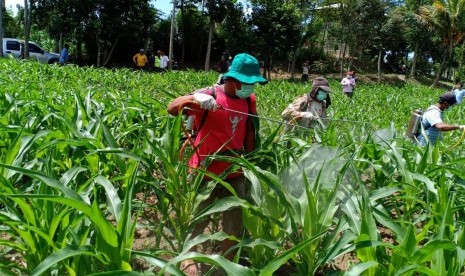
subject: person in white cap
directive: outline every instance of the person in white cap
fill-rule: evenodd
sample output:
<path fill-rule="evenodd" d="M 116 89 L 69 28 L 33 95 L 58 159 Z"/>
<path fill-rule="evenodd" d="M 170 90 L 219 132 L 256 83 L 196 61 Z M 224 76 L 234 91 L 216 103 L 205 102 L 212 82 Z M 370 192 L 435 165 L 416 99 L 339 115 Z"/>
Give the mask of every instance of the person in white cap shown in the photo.
<path fill-rule="evenodd" d="M 144 70 L 148 62 L 148 59 L 146 55 L 145 54 L 145 50 L 142 48 L 141 48 L 138 53 L 133 56 L 133 61 L 137 69 Z"/>
<path fill-rule="evenodd" d="M 236 55 L 228 71 L 223 76 L 224 84 L 198 90 L 188 95 L 178 97 L 170 103 L 167 109 L 169 114 L 177 116 L 181 106 L 189 106 L 189 110 L 183 110 L 184 114 L 194 116 L 194 123 L 197 134 L 193 146 L 195 150 L 189 162 L 189 166 L 194 173 L 196 168 L 205 169 L 214 174 L 223 177 L 235 190 L 239 197 L 244 198 L 246 193 L 246 179 L 241 170 L 229 170 L 232 164 L 228 162 L 212 159 L 206 169 L 204 165 L 211 155 L 231 155 L 231 152 L 242 153 L 253 151 L 256 146 L 258 126 L 252 120 L 257 118 L 247 114 L 256 114 L 255 83 L 266 83 L 266 79 L 261 76 L 258 59 L 248 54 L 244 53 Z M 240 239 L 242 231 L 242 210 L 238 208 L 223 212 L 221 222 L 223 231 L 229 235 L 233 235 Z M 223 185 L 217 185 L 210 195 L 209 199 L 201 203 L 201 209 L 213 204 L 214 200 L 232 195 Z M 196 275 L 198 269 L 192 260 L 183 262 L 182 267 L 187 275 Z M 237 243 L 232 240 L 226 239 L 221 242 L 221 251 L 224 253 Z M 202 233 L 208 224 L 207 221 L 196 225 L 192 236 L 196 236 Z M 232 260 L 236 252 L 232 251 L 226 257 Z M 204 177 L 204 182 L 209 181 L 208 177 Z M 222 108 L 227 106 L 227 110 Z"/>

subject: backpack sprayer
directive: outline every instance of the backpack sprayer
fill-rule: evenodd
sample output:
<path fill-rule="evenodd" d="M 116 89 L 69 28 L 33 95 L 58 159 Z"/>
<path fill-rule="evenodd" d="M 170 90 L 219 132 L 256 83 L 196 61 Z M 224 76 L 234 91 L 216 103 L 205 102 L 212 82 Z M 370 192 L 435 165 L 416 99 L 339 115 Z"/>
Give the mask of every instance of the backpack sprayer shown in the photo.
<path fill-rule="evenodd" d="M 419 109 L 415 109 L 411 114 L 408 127 L 406 132 L 406 136 L 411 139 L 415 141 L 416 141 L 416 137 L 420 134 L 421 130 L 421 123 L 424 112 Z M 461 143 L 465 137 L 465 129 L 464 129 L 459 139 L 452 147 L 453 148 L 454 148 L 461 144 Z"/>
<path fill-rule="evenodd" d="M 424 112 L 419 109 L 415 109 L 411 114 L 408 127 L 406 132 L 406 136 L 411 139 L 415 141 L 415 137 L 420 133 L 421 129 L 421 122 L 423 114 L 423 113 Z"/>

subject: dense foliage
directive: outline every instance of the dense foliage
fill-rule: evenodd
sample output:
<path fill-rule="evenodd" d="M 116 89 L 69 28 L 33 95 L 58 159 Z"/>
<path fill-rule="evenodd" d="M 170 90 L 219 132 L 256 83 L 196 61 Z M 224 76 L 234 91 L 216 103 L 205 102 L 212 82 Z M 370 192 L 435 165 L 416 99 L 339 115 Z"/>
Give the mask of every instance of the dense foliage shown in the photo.
<path fill-rule="evenodd" d="M 379 1 L 375 0 L 337 1 L 316 1 L 253 0 L 249 1 L 215 0 L 202 1 L 196 0 L 175 1 L 176 5 L 173 36 L 170 37 L 171 14 L 163 15 L 157 8 L 157 2 L 142 0 L 121 1 L 93 0 L 50 0 L 46 1 L 28 0 L 31 5 L 31 39 L 44 43 L 52 41 L 56 52 L 65 41 L 71 45 L 71 55 L 73 63 L 112 67 L 131 66 L 131 56 L 143 47 L 153 52 L 161 50 L 168 54 L 171 38 L 173 43 L 173 56 L 183 68 L 213 68 L 225 49 L 232 55 L 242 52 L 253 52 L 262 62 L 269 78 L 270 70 L 285 69 L 290 72 L 299 71 L 303 61 L 309 61 L 314 72 L 343 72 L 347 70 L 389 72 L 399 72 L 401 68 L 411 76 L 434 74 L 436 86 L 441 77 L 457 80 L 463 78 L 464 44 L 465 19 L 464 0 L 440 1 Z M 5 36 L 24 37 L 24 12 L 21 8 L 17 16 L 13 16 L 11 10 L 4 14 Z"/>

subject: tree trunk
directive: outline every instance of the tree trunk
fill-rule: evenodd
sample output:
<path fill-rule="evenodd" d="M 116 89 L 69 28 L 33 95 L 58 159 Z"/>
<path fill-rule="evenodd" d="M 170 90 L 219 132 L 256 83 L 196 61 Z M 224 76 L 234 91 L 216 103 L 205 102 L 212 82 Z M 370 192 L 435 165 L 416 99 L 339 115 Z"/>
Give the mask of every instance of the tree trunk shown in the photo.
<path fill-rule="evenodd" d="M 295 75 L 295 67 L 296 59 L 296 55 L 295 51 L 292 52 L 291 63 L 291 79 L 294 79 Z"/>
<path fill-rule="evenodd" d="M 82 60 L 82 42 L 79 40 L 78 39 L 76 46 L 76 57 L 78 64 L 81 64 Z"/>
<path fill-rule="evenodd" d="M 30 7 L 28 1 L 29 0 L 25 0 L 24 3 L 25 4 L 24 9 L 24 14 L 25 38 L 24 47 L 22 55 L 23 58 L 28 58 L 29 56 L 29 47 L 30 27 Z"/>
<path fill-rule="evenodd" d="M 265 59 L 263 63 L 263 77 L 267 79 L 269 78 L 266 76 L 270 76 L 270 74 L 268 74 L 270 66 L 271 60 L 271 52 L 270 54 L 269 49 L 266 50 Z"/>
<path fill-rule="evenodd" d="M 60 42 L 58 37 L 57 39 L 56 35 L 53 39 L 54 41 L 54 51 L 55 53 L 59 53 L 61 48 L 60 47 Z"/>
<path fill-rule="evenodd" d="M 98 34 L 96 35 L 97 49 L 97 67 L 100 67 L 101 63 L 102 48 L 99 38 Z"/>
<path fill-rule="evenodd" d="M 2 0 L 0 0 L 0 57 L 3 57 L 3 28 L 3 11 L 4 1 Z"/>
<path fill-rule="evenodd" d="M 200 41 L 198 49 L 196 62 L 200 62 L 202 59 L 202 54 L 204 43 L 204 33 L 205 32 L 201 31 L 200 36 Z M 205 2 L 206 1 L 202 0 L 202 7 L 201 14 L 203 15 L 207 14 L 205 12 Z"/>
<path fill-rule="evenodd" d="M 323 53 L 324 48 L 326 41 L 325 42 L 326 36 L 326 34 L 328 27 L 329 24 L 326 22 L 325 21 L 324 26 L 322 38 L 321 45 L 320 54 Z M 320 58 L 321 60 L 321 57 Z"/>
<path fill-rule="evenodd" d="M 185 59 L 186 45 L 185 36 L 186 38 L 185 31 L 185 13 L 184 0 L 181 0 L 181 26 L 182 44 L 182 50 L 180 63 L 184 63 Z"/>
<path fill-rule="evenodd" d="M 210 69 L 210 61 L 211 47 L 213 36 L 214 30 L 214 26 L 215 22 L 211 19 L 210 20 L 210 24 L 208 40 L 206 56 L 205 63 L 205 71 L 207 71 L 207 73 Z"/>
<path fill-rule="evenodd" d="M 64 43 L 63 42 L 63 34 L 61 31 L 60 33 L 58 47 L 59 51 L 58 49 L 59 52 L 63 47 Z"/>
<path fill-rule="evenodd" d="M 112 46 L 110 51 L 103 65 L 103 67 L 106 67 L 111 57 L 116 46 L 119 41 L 120 37 L 120 35 L 118 35 L 117 39 L 115 41 Z"/>
<path fill-rule="evenodd" d="M 442 59 L 440 67 L 437 73 L 434 81 L 432 85 L 432 87 L 437 87 L 439 83 L 441 77 L 444 71 L 445 67 L 447 61 L 449 56 L 450 50 L 453 44 L 452 41 L 451 41 L 447 47 L 444 52 L 443 59 Z"/>
<path fill-rule="evenodd" d="M 380 82 L 381 78 L 381 63 L 383 50 L 379 50 L 378 59 L 377 69 L 378 71 L 378 79 Z"/>
<path fill-rule="evenodd" d="M 177 0 L 173 0 L 173 8 L 171 18 L 170 37 L 169 50 L 169 54 L 168 56 L 169 60 L 168 65 L 168 69 L 171 70 L 172 68 L 173 51 L 174 37 L 174 30 L 175 18 L 176 12 Z"/>
<path fill-rule="evenodd" d="M 460 59 L 459 60 L 459 64 L 458 68 L 462 68 L 464 58 L 465 54 L 465 40 L 463 40 L 461 48 L 462 48 L 461 51 Z"/>
<path fill-rule="evenodd" d="M 414 48 L 413 56 L 412 60 L 411 75 L 414 79 L 416 76 L 416 67 L 419 53 L 420 49 L 420 46 L 418 42 L 416 42 Z"/>
<path fill-rule="evenodd" d="M 270 79 L 271 79 L 271 70 L 273 58 L 272 54 L 270 53 L 269 59 L 269 63 L 267 69 L 267 77 L 265 78 Z"/>
<path fill-rule="evenodd" d="M 344 75 L 344 62 L 346 53 L 347 45 L 345 42 L 344 45 L 342 53 L 342 57 L 340 61 L 340 78 L 342 79 Z"/>

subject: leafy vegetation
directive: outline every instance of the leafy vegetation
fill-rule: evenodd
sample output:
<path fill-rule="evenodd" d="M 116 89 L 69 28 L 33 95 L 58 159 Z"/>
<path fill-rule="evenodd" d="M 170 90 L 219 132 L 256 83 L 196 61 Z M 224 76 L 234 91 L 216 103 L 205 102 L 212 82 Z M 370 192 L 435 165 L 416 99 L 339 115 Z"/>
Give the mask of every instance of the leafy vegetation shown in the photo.
<path fill-rule="evenodd" d="M 20 8 L 16 16 L 10 10 L 4 12 L 5 37 L 29 38 L 57 53 L 66 42 L 70 45 L 71 62 L 76 64 L 101 66 L 109 68 L 132 66 L 131 57 L 141 47 L 154 54 L 157 50 L 162 50 L 179 63 L 180 68 L 203 68 L 207 71 L 213 68 L 225 50 L 232 56 L 244 52 L 253 53 L 263 63 L 264 75 L 270 78 L 272 71 L 285 70 L 293 75 L 299 71 L 301 63 L 308 61 L 313 72 L 342 74 L 346 71 L 389 73 L 398 72 L 413 76 L 436 76 L 434 84 L 438 85 L 440 78 L 459 80 L 463 75 L 461 68 L 464 60 L 465 14 L 463 0 L 391 1 L 362 0 L 352 1 L 311 1 L 255 0 L 251 1 L 213 0 L 204 1 L 194 0 L 174 1 L 173 11 L 164 15 L 159 9 L 160 5 L 157 1 L 141 0 L 82 0 L 78 1 L 56 0 L 41 1 L 29 0 L 29 9 Z M 25 22 L 30 22 L 30 31 L 24 27 Z"/>
<path fill-rule="evenodd" d="M 250 199 L 238 199 L 234 193 L 204 210 L 198 208 L 217 184 L 231 188 L 218 176 L 205 187 L 200 185 L 204 171 L 191 176 L 186 165 L 187 155 L 179 157 L 183 117 L 167 117 L 166 106 L 172 98 L 212 84 L 218 79 L 215 73 L 180 71 L 152 74 L 127 70 L 109 70 L 86 67 L 44 65 L 32 62 L 1 59 L 0 64 L 0 84 L 2 91 L 0 108 L 0 272 L 5 275 L 103 275 L 135 275 L 152 272 L 182 275 L 179 265 L 182 260 L 191 259 L 243 275 L 271 275 L 282 268 L 302 276 L 329 272 L 372 275 L 457 275 L 464 272 L 465 231 L 463 221 L 465 163 L 463 143 L 452 149 L 461 134 L 457 132 L 447 133 L 436 147 L 416 147 L 403 135 L 412 110 L 433 104 L 443 91 L 414 83 L 394 85 L 359 82 L 352 101 L 341 92 L 338 79 L 330 79 L 332 104 L 329 109 L 331 120 L 327 129 L 310 130 L 306 137 L 283 132 L 279 114 L 295 97 L 308 92 L 309 84 L 276 79 L 256 88 L 261 125 L 261 147 L 247 156 L 224 157 L 243 169 L 250 182 Z M 192 239 L 190 235 L 195 223 L 231 207 L 239 207 L 243 209 L 245 230 L 242 237 L 230 237 L 218 230 Z M 240 254 L 234 262 L 212 252 L 190 252 L 191 247 L 206 241 L 213 242 L 225 239 L 237 240 Z M 463 106 L 458 105 L 445 115 L 445 121 L 463 122 Z M 134 249 L 140 229 L 150 233 L 143 246 Z M 343 256 L 351 258 L 344 271 L 338 264 Z"/>

